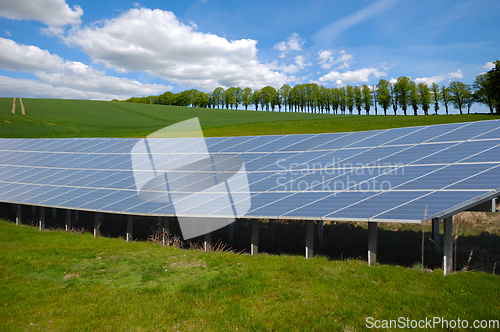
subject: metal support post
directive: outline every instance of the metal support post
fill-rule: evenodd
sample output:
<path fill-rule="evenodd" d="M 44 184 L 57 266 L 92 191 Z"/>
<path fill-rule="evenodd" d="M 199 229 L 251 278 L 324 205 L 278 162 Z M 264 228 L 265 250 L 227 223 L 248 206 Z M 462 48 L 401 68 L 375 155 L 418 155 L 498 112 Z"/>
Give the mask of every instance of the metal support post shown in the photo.
<path fill-rule="evenodd" d="M 132 241 L 133 239 L 133 216 L 129 215 L 128 217 L 127 215 L 127 226 L 126 241 Z"/>
<path fill-rule="evenodd" d="M 453 272 L 453 221 L 452 217 L 444 218 L 444 240 L 443 249 L 444 253 L 443 258 L 443 271 L 444 275 L 446 275 Z"/>
<path fill-rule="evenodd" d="M 368 246 L 368 265 L 371 266 L 376 264 L 377 260 L 377 256 L 378 236 L 378 226 L 377 222 L 368 222 L 368 231 L 369 235 Z"/>
<path fill-rule="evenodd" d="M 96 237 L 100 236 L 101 217 L 101 215 L 99 212 L 95 212 L 94 215 L 95 215 L 94 224 L 94 237 Z"/>
<path fill-rule="evenodd" d="M 65 229 L 66 231 L 70 231 L 72 227 L 71 224 L 71 211 L 72 210 L 68 209 L 66 211 L 66 220 Z"/>
<path fill-rule="evenodd" d="M 40 211 L 39 224 L 39 229 L 42 230 L 45 228 L 45 211 L 44 207 L 40 207 Z"/>
<path fill-rule="evenodd" d="M 313 253 L 314 235 L 313 237 L 314 221 L 312 220 L 306 220 L 306 233 L 305 258 L 311 258 L 313 257 Z"/>
<path fill-rule="evenodd" d="M 251 255 L 255 255 L 258 254 L 258 219 L 251 219 Z"/>
<path fill-rule="evenodd" d="M 21 204 L 17 204 L 16 219 L 16 225 L 21 225 L 21 221 L 22 213 L 21 206 L 22 208 Z"/>
<path fill-rule="evenodd" d="M 211 237 L 211 232 L 207 232 L 209 233 L 205 233 L 204 238 L 204 250 L 205 252 L 210 251 L 212 242 Z"/>

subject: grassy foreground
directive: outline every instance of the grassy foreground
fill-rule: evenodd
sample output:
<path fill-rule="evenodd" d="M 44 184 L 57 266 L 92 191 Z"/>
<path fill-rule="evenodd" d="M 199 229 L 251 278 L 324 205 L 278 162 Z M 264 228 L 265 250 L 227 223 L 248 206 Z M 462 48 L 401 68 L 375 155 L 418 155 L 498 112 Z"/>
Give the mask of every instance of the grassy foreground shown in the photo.
<path fill-rule="evenodd" d="M 447 319 L 489 320 L 500 318 L 500 286 L 498 276 L 482 273 L 461 273 L 443 277 L 442 271 L 425 272 L 420 270 L 395 266 L 368 267 L 366 262 L 358 260 L 332 261 L 322 257 L 307 260 L 300 256 L 244 255 L 216 252 L 210 253 L 159 246 L 150 242 L 127 243 L 120 239 L 100 238 L 95 239 L 89 234 L 80 235 L 55 231 L 40 231 L 28 226 L 17 226 L 0 220 L 0 276 L 2 283 L 0 290 L 0 331 L 27 330 L 199 330 L 210 331 L 231 330 L 250 331 L 273 330 L 364 330 L 367 317 L 381 320 L 402 317 L 414 320 L 436 317 Z"/>
<path fill-rule="evenodd" d="M 205 136 L 231 136 L 320 133 L 370 130 L 447 123 L 498 119 L 500 116 L 487 114 L 424 116 L 377 116 L 337 115 L 230 110 L 209 109 L 116 102 L 76 100 L 34 99 L 22 99 L 26 110 L 26 115 L 20 115 L 20 102 L 16 101 L 17 114 L 12 114 L 12 98 L 0 98 L 0 137 L 46 138 L 51 137 L 144 137 L 153 132 L 166 126 L 195 117 L 199 118 Z"/>

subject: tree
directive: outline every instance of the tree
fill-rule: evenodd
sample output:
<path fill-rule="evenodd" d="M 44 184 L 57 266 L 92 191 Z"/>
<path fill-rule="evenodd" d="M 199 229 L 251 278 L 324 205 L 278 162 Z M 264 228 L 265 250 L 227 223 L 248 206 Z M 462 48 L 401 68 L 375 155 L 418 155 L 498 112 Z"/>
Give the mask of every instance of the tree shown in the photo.
<path fill-rule="evenodd" d="M 319 110 L 320 114 L 321 113 L 328 111 L 330 107 L 330 103 L 329 102 L 330 98 L 329 93 L 330 95 L 330 89 L 327 88 L 322 85 L 321 85 L 318 90 L 318 96 L 317 103 Z"/>
<path fill-rule="evenodd" d="M 418 115 L 419 97 L 417 85 L 414 81 L 410 81 L 409 83 L 410 85 L 409 94 L 410 94 L 409 98 L 410 104 L 412 107 L 414 111 L 414 115 L 416 116 Z"/>
<path fill-rule="evenodd" d="M 229 109 L 229 107 L 233 108 L 233 107 L 236 103 L 235 87 L 229 87 L 224 93 L 224 100 L 226 107 L 226 109 Z"/>
<path fill-rule="evenodd" d="M 362 90 L 360 86 L 355 86 L 354 89 L 354 100 L 356 108 L 358 111 L 358 115 L 361 115 L 361 110 L 363 102 L 363 99 Z"/>
<path fill-rule="evenodd" d="M 395 85 L 391 83 L 389 83 L 389 91 L 391 98 L 391 103 L 393 108 L 394 114 L 395 115 L 397 114 L 398 102 L 397 93 Z"/>
<path fill-rule="evenodd" d="M 245 106 L 245 110 L 248 110 L 248 105 L 252 103 L 252 92 L 251 88 L 247 87 L 248 88 L 243 89 L 241 96 L 241 101 L 244 106 Z"/>
<path fill-rule="evenodd" d="M 463 83 L 458 81 L 455 81 L 451 82 L 448 89 L 449 89 L 450 93 L 450 100 L 454 106 L 454 107 L 459 109 L 460 114 L 463 114 L 462 107 L 466 105 L 466 102 L 469 97 L 469 92 L 467 88 L 466 84 Z"/>
<path fill-rule="evenodd" d="M 193 104 L 193 105 L 197 107 L 201 107 L 205 108 L 208 107 L 210 101 L 210 97 L 208 93 L 200 91 L 198 91 L 194 99 Z"/>
<path fill-rule="evenodd" d="M 470 110 L 473 103 L 476 102 L 476 97 L 473 91 L 472 90 L 471 85 L 466 85 L 467 87 L 468 93 L 468 97 L 467 97 L 465 102 L 467 107 L 467 113 L 470 114 Z"/>
<path fill-rule="evenodd" d="M 375 84 L 373 84 L 372 87 L 373 99 L 373 103 L 375 111 L 375 115 L 377 115 L 377 98 L 378 92 L 377 88 Z"/>
<path fill-rule="evenodd" d="M 482 103 L 488 105 L 491 114 L 495 108 L 498 114 L 500 114 L 500 60 L 493 61 L 494 66 L 491 70 L 484 74 L 478 75 L 475 80 L 473 86 L 477 100 Z"/>
<path fill-rule="evenodd" d="M 332 112 L 333 110 L 335 115 L 336 113 L 337 115 L 339 107 L 341 103 L 340 92 L 340 90 L 341 89 L 333 87 L 335 88 L 331 88 L 330 99 L 331 106 L 332 108 Z"/>
<path fill-rule="evenodd" d="M 491 93 L 491 89 L 490 85 L 491 83 L 488 79 L 488 73 L 484 73 L 477 76 L 473 84 L 473 87 L 475 91 L 474 93 L 478 102 L 486 105 L 489 107 L 490 113 L 494 113 L 493 104 L 493 94 Z"/>
<path fill-rule="evenodd" d="M 417 87 L 419 99 L 418 101 L 423 110 L 425 115 L 428 115 L 429 108 L 432 101 L 432 96 L 431 91 L 428 86 L 424 83 L 420 82 Z"/>
<path fill-rule="evenodd" d="M 355 99 L 354 89 L 352 86 L 348 85 L 346 88 L 346 105 L 349 110 L 350 114 L 352 115 L 353 107 L 354 109 Z"/>
<path fill-rule="evenodd" d="M 441 100 L 441 96 L 440 92 L 439 87 L 436 83 L 432 83 L 431 88 L 432 95 L 432 99 L 434 102 L 434 108 L 435 114 L 437 114 L 439 109 L 439 101 Z"/>
<path fill-rule="evenodd" d="M 173 92 L 169 91 L 166 92 L 158 96 L 157 99 L 158 104 L 165 105 L 173 105 L 175 104 L 176 96 Z"/>
<path fill-rule="evenodd" d="M 345 114 L 347 103 L 347 98 L 346 91 L 345 87 L 340 87 L 338 90 L 338 97 L 341 114 Z"/>
<path fill-rule="evenodd" d="M 384 79 L 381 79 L 378 84 L 377 87 L 378 88 L 377 99 L 378 104 L 382 107 L 384 111 L 384 115 L 387 115 L 387 109 L 390 107 L 391 103 L 391 96 L 390 89 L 391 83 Z"/>
<path fill-rule="evenodd" d="M 448 109 L 448 104 L 450 100 L 450 93 L 449 89 L 442 85 L 441 94 L 441 99 L 443 103 L 445 106 L 446 113 L 447 115 L 449 114 Z"/>
<path fill-rule="evenodd" d="M 253 91 L 252 98 L 252 104 L 255 105 L 255 110 L 258 111 L 258 107 L 260 102 L 261 102 L 261 91 L 257 89 Z M 261 105 L 263 111 L 263 106 L 261 103 Z"/>
<path fill-rule="evenodd" d="M 275 88 L 271 86 L 267 86 L 261 89 L 261 103 L 263 108 L 264 104 L 266 106 L 266 110 L 269 111 L 270 106 L 272 111 L 274 111 L 274 109 L 277 104 L 277 92 Z"/>
<path fill-rule="evenodd" d="M 363 106 L 367 116 L 369 113 L 372 103 L 372 92 L 369 86 L 365 84 L 362 86 L 363 102 Z"/>
<path fill-rule="evenodd" d="M 223 103 L 224 89 L 221 87 L 217 87 L 212 93 L 212 103 L 218 107 L 216 108 L 221 108 L 221 106 Z"/>
<path fill-rule="evenodd" d="M 283 85 L 279 90 L 278 92 L 283 105 L 284 105 L 284 111 L 286 112 L 288 106 L 288 110 L 289 112 L 290 100 L 290 95 L 292 88 L 287 84 L 283 84 Z"/>
<path fill-rule="evenodd" d="M 242 91 L 241 87 L 235 87 L 234 89 L 234 93 L 235 109 L 238 109 L 238 105 L 241 103 L 242 99 Z"/>
<path fill-rule="evenodd" d="M 496 110 L 497 114 L 500 114 L 500 61 L 498 60 L 497 60 L 493 62 L 494 64 L 494 68 L 487 72 L 488 76 L 487 77 L 490 83 L 491 92 L 491 96 L 492 102 Z"/>
<path fill-rule="evenodd" d="M 396 92 L 396 98 L 403 111 L 404 115 L 407 115 L 407 107 L 409 103 L 410 99 L 410 90 L 411 86 L 410 82 L 410 78 L 405 76 L 403 76 L 398 78 L 396 83 L 394 84 L 394 88 Z"/>

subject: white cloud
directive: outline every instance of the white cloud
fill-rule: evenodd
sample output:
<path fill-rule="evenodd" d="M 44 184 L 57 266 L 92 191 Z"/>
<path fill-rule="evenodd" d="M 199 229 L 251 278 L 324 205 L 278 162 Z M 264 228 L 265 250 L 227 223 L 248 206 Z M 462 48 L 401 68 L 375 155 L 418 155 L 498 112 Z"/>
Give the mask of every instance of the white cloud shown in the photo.
<path fill-rule="evenodd" d="M 483 67 L 483 69 L 486 69 L 488 71 L 494 68 L 495 67 L 494 62 L 487 62 Z"/>
<path fill-rule="evenodd" d="M 318 80 L 321 82 L 334 82 L 338 85 L 342 85 L 347 84 L 363 82 L 369 82 L 370 77 L 379 78 L 388 74 L 378 70 L 380 69 L 369 67 L 371 68 L 366 68 L 358 69 L 353 71 L 341 72 L 335 70 L 323 76 Z"/>
<path fill-rule="evenodd" d="M 112 94 L 102 91 L 100 92 L 80 90 L 68 87 L 55 86 L 39 81 L 31 79 L 22 79 L 0 76 L 0 97 L 12 97 L 14 96 L 24 98 L 44 98 L 67 99 L 84 99 L 103 100 L 122 99 L 126 99 L 131 96 L 127 94 Z"/>
<path fill-rule="evenodd" d="M 334 39 L 344 31 L 368 19 L 381 14 L 393 6 L 398 0 L 378 0 L 370 5 L 350 15 L 345 16 L 332 22 L 317 32 L 314 38 L 318 44 L 324 43 L 332 43 Z"/>
<path fill-rule="evenodd" d="M 84 13 L 80 6 L 75 5 L 72 10 L 64 0 L 0 0 L 0 16 L 2 16 L 10 19 L 25 20 L 32 20 L 39 21 L 50 26 L 60 26 L 70 24 L 79 24 L 81 15 Z"/>
<path fill-rule="evenodd" d="M 21 71 L 33 74 L 38 77 L 40 81 L 35 80 L 2 78 L 3 85 L 0 89 L 5 96 L 71 98 L 100 99 L 127 98 L 133 95 L 147 95 L 156 94 L 172 89 L 172 87 L 158 84 L 144 84 L 128 79 L 109 76 L 103 71 L 98 71 L 91 67 L 79 62 L 68 61 L 61 58 L 37 47 L 18 44 L 12 40 L 0 38 L 0 68 L 10 70 Z"/>
<path fill-rule="evenodd" d="M 142 84 L 136 81 L 125 78 L 120 78 L 112 76 L 107 76 L 105 72 L 96 70 L 80 62 L 66 61 L 62 67 L 62 71 L 58 73 L 50 73 L 38 72 L 34 74 L 42 81 L 54 87 L 67 87 L 72 89 L 89 93 L 97 93 L 104 92 L 108 95 L 114 95 L 129 96 L 125 98 L 135 95 L 149 95 L 156 94 L 172 89 L 172 87 L 158 84 Z"/>
<path fill-rule="evenodd" d="M 459 79 L 463 78 L 463 75 L 461 70 L 460 69 L 455 72 L 453 72 L 446 74 L 448 75 L 448 79 Z"/>
<path fill-rule="evenodd" d="M 30 46 L 19 44 L 12 40 L 8 39 L 0 38 L 0 49 L 3 49 L 0 53 L 0 68 L 10 70 L 17 70 L 32 73 L 36 71 L 55 72 L 59 71 L 64 60 L 57 55 L 53 55 L 49 52 L 41 49 L 35 46 Z"/>
<path fill-rule="evenodd" d="M 246 39 L 229 41 L 214 34 L 197 32 L 193 26 L 181 23 L 172 12 L 142 8 L 131 9 L 120 16 L 81 28 L 73 28 L 65 39 L 68 44 L 79 46 L 97 62 L 103 63 L 108 67 L 122 72 L 135 71 L 143 71 L 183 86 L 195 86 L 209 90 L 219 86 L 227 87 L 234 86 L 257 88 L 267 85 L 280 86 L 288 80 L 287 76 L 282 73 L 276 72 L 257 60 L 256 40 Z"/>
<path fill-rule="evenodd" d="M 282 52 L 280 56 L 280 58 L 284 58 L 289 51 L 301 51 L 302 47 L 305 42 L 306 41 L 301 40 L 299 35 L 297 34 L 299 33 L 294 33 L 286 40 L 288 41 L 283 41 L 278 43 L 274 45 L 274 49 L 276 49 Z"/>
<path fill-rule="evenodd" d="M 267 64 L 267 67 L 272 70 L 278 70 L 284 72 L 282 73 L 292 74 L 297 72 L 301 70 L 300 69 L 296 64 L 287 64 L 289 65 L 282 64 L 278 64 L 278 62 L 276 61 L 270 62 L 272 63 Z M 289 79 L 293 81 L 293 78 L 291 78 Z"/>
<path fill-rule="evenodd" d="M 331 51 L 326 50 L 318 52 L 318 64 L 322 67 L 320 68 L 329 69 L 335 65 L 340 63 L 342 64 L 336 68 L 339 69 L 344 69 L 349 68 L 350 64 L 352 63 L 353 57 L 351 54 L 347 54 L 344 50 L 341 50 L 337 58 L 334 57 Z"/>
<path fill-rule="evenodd" d="M 445 80 L 451 81 L 454 79 L 459 79 L 463 78 L 463 75 L 461 70 L 459 68 L 459 70 L 445 74 L 436 75 L 431 77 L 416 78 L 415 80 L 414 80 L 417 84 L 422 82 L 429 86 L 433 83 L 439 83 Z"/>
<path fill-rule="evenodd" d="M 305 56 L 299 55 L 295 57 L 295 62 L 300 69 L 303 69 L 308 66 L 310 66 L 313 64 L 310 62 L 306 62 L 306 61 L 304 57 Z"/>
<path fill-rule="evenodd" d="M 13 35 L 12 34 L 10 31 L 6 30 L 5 29 L 5 34 L 9 36 Z"/>
<path fill-rule="evenodd" d="M 65 30 L 63 27 L 57 26 L 48 26 L 50 27 L 42 28 L 40 30 L 41 34 L 45 35 L 49 37 L 61 36 L 64 34 Z"/>

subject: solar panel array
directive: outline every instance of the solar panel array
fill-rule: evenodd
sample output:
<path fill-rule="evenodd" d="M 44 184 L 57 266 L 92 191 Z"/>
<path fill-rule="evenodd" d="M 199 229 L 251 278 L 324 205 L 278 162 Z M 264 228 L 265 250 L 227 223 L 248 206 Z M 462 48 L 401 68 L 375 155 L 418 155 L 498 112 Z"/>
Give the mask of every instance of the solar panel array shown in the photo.
<path fill-rule="evenodd" d="M 435 217 L 439 218 L 500 195 L 500 120 L 344 133 L 205 138 L 205 142 L 210 154 L 221 156 L 237 156 L 244 161 L 249 186 L 233 191 L 250 190 L 251 208 L 243 217 L 253 218 L 421 222 Z M 65 139 L 0 139 L 0 201 L 31 205 L 124 214 L 161 216 L 176 215 L 190 216 L 190 208 L 177 212 L 172 203 L 144 201 L 137 194 L 131 160 L 135 156 L 130 152 L 139 139 L 99 138 L 69 138 Z M 215 211 L 206 217 L 234 217 L 219 214 Z M 192 203 L 193 208 L 200 204 L 211 204 L 209 198 L 205 201 Z M 178 144 L 184 139 L 178 139 L 174 144 Z"/>

